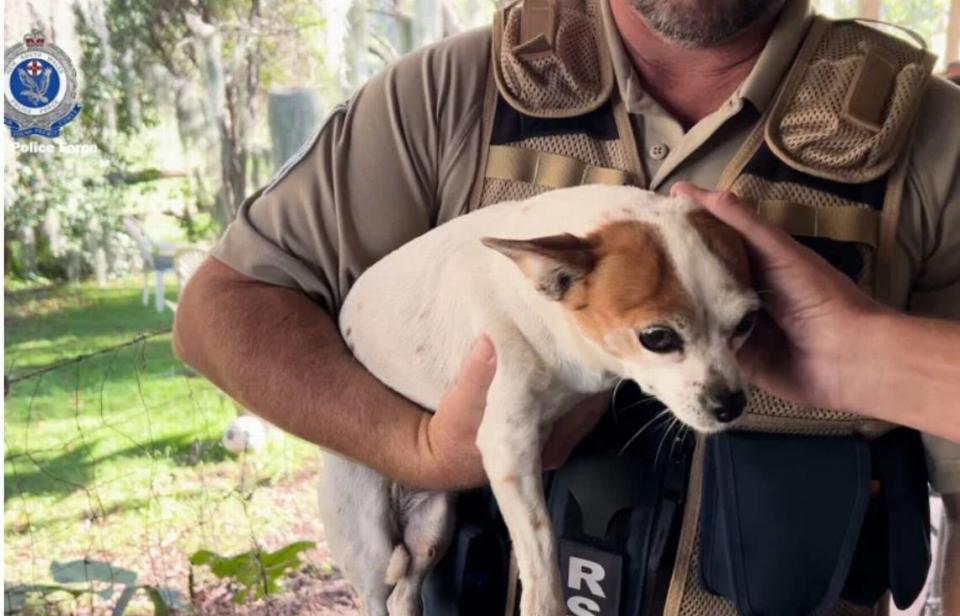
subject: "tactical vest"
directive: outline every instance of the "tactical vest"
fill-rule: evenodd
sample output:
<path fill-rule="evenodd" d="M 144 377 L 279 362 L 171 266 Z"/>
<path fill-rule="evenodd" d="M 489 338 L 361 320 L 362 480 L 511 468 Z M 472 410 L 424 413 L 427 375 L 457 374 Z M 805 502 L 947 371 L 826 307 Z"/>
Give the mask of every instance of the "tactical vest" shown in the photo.
<path fill-rule="evenodd" d="M 869 543 L 883 544 L 886 558 L 899 561 L 879 576 L 899 604 L 911 601 L 923 585 L 926 488 L 917 434 L 886 436 L 895 426 L 836 411 L 805 408 L 757 391 L 735 433 L 695 441 L 675 557 L 663 608 L 665 614 L 683 616 L 790 613 L 868 613 L 872 610 L 838 599 L 858 562 L 868 563 L 876 551 Z M 888 282 L 906 165 L 906 146 L 933 59 L 925 50 L 860 22 L 813 18 L 801 47 L 772 104 L 723 173 L 716 189 L 733 191 L 878 298 L 896 305 L 904 299 L 892 297 Z M 471 209 L 585 183 L 646 185 L 629 116 L 617 93 L 597 0 L 527 0 L 510 4 L 497 13 L 492 34 L 491 69 L 481 126 L 485 137 L 484 170 L 473 187 Z M 788 492 L 812 463 L 798 444 L 816 443 L 815 456 L 828 469 L 806 497 L 835 500 L 821 508 L 837 507 L 838 520 L 811 521 L 816 536 L 838 550 L 805 569 L 803 549 L 768 528 L 765 541 L 796 553 L 773 553 L 755 538 L 771 520 L 742 506 L 744 499 L 769 498 L 770 516 L 790 516 L 792 506 L 774 499 L 799 497 Z M 788 606 L 781 604 L 791 575 L 810 576 L 814 594 L 800 588 Z M 783 469 L 737 475 L 754 460 Z M 594 614 L 596 596 L 572 607 L 577 613 Z M 788 484 L 785 495 L 764 487 L 765 480 Z M 885 537 L 894 522 L 909 536 Z M 780 535 L 800 531 L 786 524 Z M 877 593 L 861 592 L 869 603 Z M 877 525 L 872 539 L 864 528 Z M 784 566 L 784 557 L 799 561 Z"/>

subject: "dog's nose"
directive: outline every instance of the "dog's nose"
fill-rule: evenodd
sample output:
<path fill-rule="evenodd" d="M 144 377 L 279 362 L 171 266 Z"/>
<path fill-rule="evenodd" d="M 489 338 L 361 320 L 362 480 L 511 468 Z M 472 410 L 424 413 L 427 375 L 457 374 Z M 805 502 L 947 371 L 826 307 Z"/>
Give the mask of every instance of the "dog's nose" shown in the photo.
<path fill-rule="evenodd" d="M 717 405 L 714 410 L 714 414 L 717 420 L 722 423 L 729 423 L 735 420 L 741 416 L 746 405 L 747 401 L 745 393 L 741 390 L 726 392 L 717 398 Z"/>

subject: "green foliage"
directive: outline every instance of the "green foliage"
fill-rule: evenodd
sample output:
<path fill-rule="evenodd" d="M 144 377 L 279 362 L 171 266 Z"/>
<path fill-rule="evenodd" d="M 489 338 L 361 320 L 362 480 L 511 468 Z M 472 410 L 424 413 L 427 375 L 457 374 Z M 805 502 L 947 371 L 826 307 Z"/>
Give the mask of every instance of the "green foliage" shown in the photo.
<path fill-rule="evenodd" d="M 931 46 L 935 36 L 946 31 L 947 24 L 950 8 L 950 0 L 886 0 L 882 5 L 882 19 L 890 23 L 900 25 L 916 32 Z"/>
<path fill-rule="evenodd" d="M 273 552 L 269 552 L 259 547 L 231 557 L 225 557 L 208 550 L 201 550 L 190 556 L 190 564 L 197 566 L 206 565 L 217 578 L 235 581 L 240 587 L 233 599 L 235 603 L 242 604 L 251 598 L 260 599 L 278 592 L 280 579 L 289 572 L 295 571 L 301 564 L 299 554 L 316 546 L 313 542 L 302 541 L 289 544 Z"/>

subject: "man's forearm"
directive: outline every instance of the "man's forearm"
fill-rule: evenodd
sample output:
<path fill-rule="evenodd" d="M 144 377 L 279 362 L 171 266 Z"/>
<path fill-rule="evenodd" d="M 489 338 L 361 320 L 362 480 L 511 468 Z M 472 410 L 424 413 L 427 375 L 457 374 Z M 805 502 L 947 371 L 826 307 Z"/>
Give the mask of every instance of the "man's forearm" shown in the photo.
<path fill-rule="evenodd" d="M 300 437 L 360 461 L 396 479 L 414 485 L 421 481 L 417 448 L 427 415 L 419 408 L 380 383 L 357 362 L 341 340 L 333 318 L 299 291 L 264 284 L 243 276 L 211 257 L 202 264 L 186 288 L 177 309 L 173 343 L 177 354 L 240 403 L 276 425 Z"/>
<path fill-rule="evenodd" d="M 912 317 L 890 312 L 864 318 L 866 322 L 850 324 L 860 339 L 848 345 L 851 354 L 842 360 L 845 406 L 891 422 L 907 425 L 960 442 L 960 323 Z"/>

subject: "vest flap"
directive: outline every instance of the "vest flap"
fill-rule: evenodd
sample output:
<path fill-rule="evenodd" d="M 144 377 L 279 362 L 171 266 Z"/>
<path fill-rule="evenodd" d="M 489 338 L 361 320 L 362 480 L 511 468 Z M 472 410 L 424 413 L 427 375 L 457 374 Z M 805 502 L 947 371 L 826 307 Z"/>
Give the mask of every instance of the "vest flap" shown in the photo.
<path fill-rule="evenodd" d="M 499 11 L 494 21 L 491 54 L 494 75 L 499 93 L 515 109 L 530 116 L 560 118 L 576 116 L 595 110 L 608 101 L 614 85 L 614 75 L 596 6 L 594 0 L 518 0 Z"/>
<path fill-rule="evenodd" d="M 924 49 L 874 28 L 852 21 L 831 22 L 817 17 L 769 114 L 765 127 L 765 142 L 781 160 L 795 169 L 819 178 L 848 183 L 865 183 L 884 175 L 891 169 L 906 141 L 933 65 L 934 57 Z"/>

